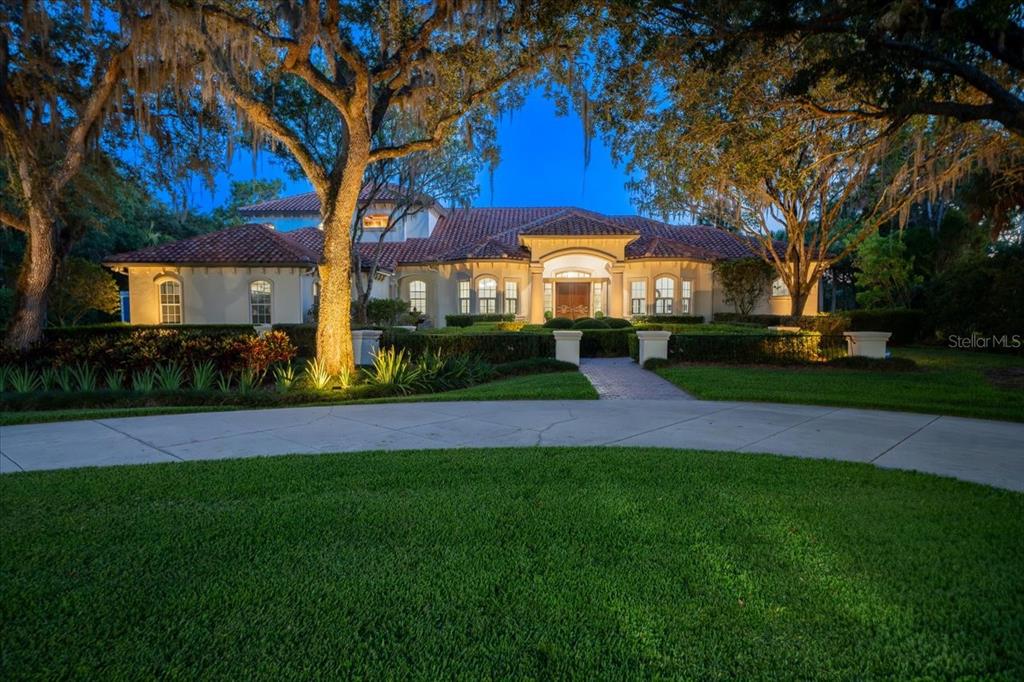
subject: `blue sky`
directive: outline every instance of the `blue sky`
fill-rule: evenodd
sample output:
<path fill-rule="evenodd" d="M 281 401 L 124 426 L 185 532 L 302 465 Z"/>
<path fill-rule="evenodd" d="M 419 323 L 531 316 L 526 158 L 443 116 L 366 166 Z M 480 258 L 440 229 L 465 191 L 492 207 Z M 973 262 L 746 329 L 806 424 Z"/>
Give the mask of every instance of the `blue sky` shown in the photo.
<path fill-rule="evenodd" d="M 530 96 L 522 108 L 506 115 L 499 125 L 498 141 L 501 148 L 501 162 L 494 174 L 494 193 L 491 197 L 488 173 L 483 171 L 479 178 L 480 193 L 473 205 L 480 206 L 535 206 L 572 205 L 608 214 L 635 214 L 624 186 L 627 178 L 624 168 L 613 165 L 609 149 L 598 139 L 593 139 L 590 164 L 584 172 L 582 124 L 576 115 L 556 117 L 554 104 L 537 92 Z M 260 154 L 254 165 L 248 151 L 240 151 L 234 158 L 230 171 L 218 177 L 215 194 L 197 186 L 190 202 L 203 211 L 225 202 L 230 180 L 277 177 L 284 180 L 287 194 L 309 191 L 309 186 L 303 181 L 291 180 L 269 153 Z"/>

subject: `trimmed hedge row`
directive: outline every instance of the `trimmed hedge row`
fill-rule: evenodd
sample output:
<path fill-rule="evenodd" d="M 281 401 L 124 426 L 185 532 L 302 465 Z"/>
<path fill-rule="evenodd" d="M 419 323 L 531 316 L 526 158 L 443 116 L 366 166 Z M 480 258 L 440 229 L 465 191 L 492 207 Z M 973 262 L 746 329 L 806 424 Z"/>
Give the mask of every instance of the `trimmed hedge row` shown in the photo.
<path fill-rule="evenodd" d="M 477 322 L 511 322 L 515 320 L 515 314 L 453 314 L 445 316 L 446 325 L 457 327 L 468 327 Z"/>
<path fill-rule="evenodd" d="M 544 334 L 502 333 L 480 334 L 448 334 L 405 333 L 388 330 L 381 337 L 381 346 L 404 350 L 412 357 L 416 358 L 428 351 L 460 355 L 476 355 L 493 364 L 500 364 L 533 358 L 554 356 L 555 341 L 553 336 Z"/>
<path fill-rule="evenodd" d="M 668 346 L 669 359 L 675 361 L 704 362 L 717 362 L 739 364 L 796 364 L 825 361 L 845 356 L 846 344 L 844 336 L 810 334 L 766 335 L 734 335 L 672 334 Z M 639 343 L 635 336 L 629 342 L 629 355 L 636 361 L 639 356 Z"/>
<path fill-rule="evenodd" d="M 744 322 L 758 324 L 765 326 L 797 326 L 806 331 L 812 331 L 827 335 L 841 334 L 845 331 L 889 331 L 892 335 L 890 343 L 894 345 L 909 344 L 921 338 L 925 331 L 925 316 L 923 311 L 911 309 L 859 309 L 827 314 L 794 317 L 782 315 L 753 315 L 744 317 L 733 313 L 719 313 L 714 316 L 715 322 Z"/>
<path fill-rule="evenodd" d="M 638 315 L 633 318 L 634 322 L 660 323 L 671 324 L 702 324 L 704 321 L 704 316 L 700 315 Z"/>
<path fill-rule="evenodd" d="M 583 334 L 580 341 L 580 357 L 624 357 L 629 355 L 629 338 L 636 338 L 635 329 L 581 329 Z"/>

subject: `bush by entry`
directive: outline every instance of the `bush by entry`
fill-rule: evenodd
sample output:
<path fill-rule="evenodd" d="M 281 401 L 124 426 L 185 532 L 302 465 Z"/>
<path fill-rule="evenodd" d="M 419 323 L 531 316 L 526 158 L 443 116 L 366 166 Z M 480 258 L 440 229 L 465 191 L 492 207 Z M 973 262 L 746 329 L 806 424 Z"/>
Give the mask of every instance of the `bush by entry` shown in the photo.
<path fill-rule="evenodd" d="M 923 475 L 853 464 L 741 454 L 595 448 L 338 454 L 21 474 L 0 477 L 1 656 L 8 679 L 76 676 L 271 678 L 405 677 L 850 679 L 962 677 L 1020 679 L 1024 674 L 1024 581 L 1019 539 L 1024 533 L 1024 495 Z"/>

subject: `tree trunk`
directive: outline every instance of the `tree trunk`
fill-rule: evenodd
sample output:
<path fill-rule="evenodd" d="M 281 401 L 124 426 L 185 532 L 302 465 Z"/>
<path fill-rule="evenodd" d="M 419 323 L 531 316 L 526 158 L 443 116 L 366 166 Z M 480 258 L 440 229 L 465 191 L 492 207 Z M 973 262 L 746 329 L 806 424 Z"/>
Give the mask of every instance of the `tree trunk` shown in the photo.
<path fill-rule="evenodd" d="M 339 373 L 343 368 L 354 369 L 351 333 L 351 265 L 351 225 L 369 155 L 369 135 L 352 132 L 348 142 L 348 152 L 340 183 L 331 186 L 322 198 L 324 209 L 324 241 L 323 262 L 320 267 L 321 290 L 317 334 L 317 356 L 331 373 Z"/>
<path fill-rule="evenodd" d="M 797 287 L 791 287 L 790 291 L 791 303 L 791 311 L 790 315 L 795 318 L 803 315 L 804 307 L 810 292 L 810 285 L 801 281 Z"/>
<path fill-rule="evenodd" d="M 29 229 L 26 235 L 27 243 L 17 283 L 15 311 L 7 333 L 6 344 L 8 348 L 23 351 L 41 338 L 46 319 L 49 289 L 55 275 L 57 256 L 56 230 L 53 219 L 39 208 L 30 206 L 28 212 Z"/>

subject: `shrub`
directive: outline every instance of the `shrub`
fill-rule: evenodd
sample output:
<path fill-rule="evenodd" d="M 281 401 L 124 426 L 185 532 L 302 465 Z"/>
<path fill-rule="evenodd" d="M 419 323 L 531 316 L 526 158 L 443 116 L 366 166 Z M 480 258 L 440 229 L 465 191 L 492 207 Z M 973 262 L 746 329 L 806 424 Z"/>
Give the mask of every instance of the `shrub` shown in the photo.
<path fill-rule="evenodd" d="M 716 313 L 713 317 L 714 322 L 730 323 L 735 322 L 754 324 L 762 326 L 774 326 L 781 325 L 786 316 L 780 315 L 742 315 L 735 313 Z"/>
<path fill-rule="evenodd" d="M 283 365 L 276 366 L 273 371 L 276 387 L 279 392 L 284 393 L 291 391 L 296 382 L 296 376 L 291 361 Z"/>
<path fill-rule="evenodd" d="M 570 318 L 554 317 L 553 318 L 546 320 L 543 326 L 547 328 L 556 329 L 572 329 L 574 322 Z"/>
<path fill-rule="evenodd" d="M 609 325 L 604 320 L 589 318 L 580 318 L 575 321 L 572 326 L 573 329 L 610 329 Z"/>
<path fill-rule="evenodd" d="M 366 370 L 369 384 L 373 385 L 386 386 L 393 389 L 402 394 L 412 393 L 418 386 L 421 374 L 420 368 L 411 363 L 403 350 L 397 350 L 393 348 L 382 348 L 374 354 L 372 366 Z"/>
<path fill-rule="evenodd" d="M 554 337 L 548 334 L 506 333 L 474 334 L 459 334 L 395 333 L 389 330 L 384 333 L 381 340 L 381 347 L 406 351 L 406 356 L 415 359 L 429 351 L 451 355 L 475 355 L 492 364 L 498 364 L 518 360 L 539 357 L 554 357 Z"/>
<path fill-rule="evenodd" d="M 872 358 L 860 356 L 853 357 L 840 357 L 829 360 L 826 364 L 830 367 L 845 369 L 881 371 L 913 371 L 919 368 L 916 362 L 910 358 L 899 357 L 883 358 Z"/>
<path fill-rule="evenodd" d="M 368 301 L 366 307 L 366 312 L 367 320 L 372 324 L 377 324 L 385 326 L 393 326 L 398 318 L 409 311 L 409 303 L 401 299 L 379 299 L 375 298 Z"/>
<path fill-rule="evenodd" d="M 418 358 L 415 365 L 418 372 L 417 387 L 424 390 L 435 391 L 445 391 L 470 386 L 484 381 L 493 375 L 493 367 L 476 356 L 468 355 L 455 356 L 432 352 L 428 352 Z"/>
<path fill-rule="evenodd" d="M 676 324 L 700 324 L 704 322 L 704 317 L 701 315 L 642 315 L 634 317 L 634 322 L 646 322 Z"/>
<path fill-rule="evenodd" d="M 632 323 L 628 319 L 609 317 L 604 318 L 604 320 L 607 324 L 609 328 L 616 329 L 627 328 L 632 327 Z"/>
<path fill-rule="evenodd" d="M 669 360 L 662 358 L 649 358 L 643 363 L 643 368 L 651 371 L 669 366 Z"/>
<path fill-rule="evenodd" d="M 890 343 L 896 345 L 912 343 L 920 337 L 924 321 L 924 312 L 919 310 L 903 309 L 868 309 L 847 311 L 846 315 L 849 319 L 849 329 L 853 331 L 886 331 L 891 333 Z"/>
<path fill-rule="evenodd" d="M 631 336 L 635 338 L 635 330 L 631 329 L 583 329 L 583 335 L 580 341 L 580 357 L 626 357 L 629 353 L 628 340 Z"/>
<path fill-rule="evenodd" d="M 94 366 L 86 363 L 77 363 L 71 370 L 77 390 L 83 392 L 88 392 L 95 391 L 97 386 L 98 380 L 96 370 Z"/>
<path fill-rule="evenodd" d="M 120 391 L 124 390 L 125 377 L 124 376 L 124 371 L 115 369 L 116 370 L 108 370 L 105 374 L 105 388 L 110 391 Z"/>
<path fill-rule="evenodd" d="M 176 391 L 182 388 L 184 384 L 185 376 L 183 369 L 179 364 L 172 362 L 168 362 L 157 366 L 155 370 L 156 384 L 160 390 L 169 391 Z"/>
<path fill-rule="evenodd" d="M 249 339 L 247 344 L 242 354 L 246 369 L 250 369 L 258 377 L 262 377 L 272 364 L 288 362 L 297 354 L 297 349 L 285 332 L 281 331 L 271 331 L 258 337 Z"/>
<path fill-rule="evenodd" d="M 684 361 L 717 362 L 748 364 L 795 364 L 820 361 L 845 353 L 845 340 L 841 337 L 824 337 L 818 334 L 802 334 L 776 335 L 718 335 L 674 334 L 669 339 L 669 359 Z"/>
<path fill-rule="evenodd" d="M 511 322 L 515 321 L 515 314 L 455 314 L 445 316 L 446 326 L 467 327 L 478 322 Z"/>
<path fill-rule="evenodd" d="M 281 324 L 272 326 L 273 331 L 280 331 L 285 333 L 296 347 L 297 355 L 301 357 L 314 357 L 316 354 L 316 342 L 317 324 Z"/>
<path fill-rule="evenodd" d="M 136 372 L 133 376 L 132 384 L 132 388 L 135 392 L 142 393 L 148 393 L 152 392 L 156 384 L 156 375 L 152 369 L 147 368 Z"/>
<path fill-rule="evenodd" d="M 35 391 L 39 385 L 39 378 L 35 371 L 27 366 L 21 366 L 13 370 L 8 378 L 14 392 L 19 393 L 29 393 Z"/>
<path fill-rule="evenodd" d="M 724 302 L 735 306 L 736 312 L 742 315 L 749 315 L 757 303 L 764 295 L 765 290 L 770 286 L 775 274 L 773 266 L 758 258 L 751 257 L 717 261 L 713 265 L 714 274 L 722 289 Z"/>
<path fill-rule="evenodd" d="M 316 358 L 308 359 L 302 375 L 303 381 L 309 387 L 318 391 L 324 391 L 330 387 L 333 379 L 325 364 L 322 360 Z"/>
<path fill-rule="evenodd" d="M 192 379 L 192 386 L 194 390 L 201 391 L 206 391 L 212 389 L 216 374 L 216 369 L 211 361 L 205 361 L 193 366 Z"/>
<path fill-rule="evenodd" d="M 527 324 L 525 321 L 514 321 L 512 322 L 501 322 L 496 325 L 496 328 L 501 331 L 518 332 L 522 330 Z"/>
<path fill-rule="evenodd" d="M 578 371 L 578 367 L 571 363 L 550 358 L 531 358 L 501 364 L 494 367 L 494 373 L 500 377 L 508 377 L 535 374 L 568 371 Z"/>

